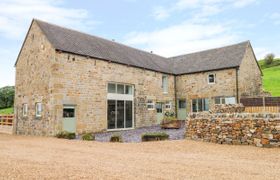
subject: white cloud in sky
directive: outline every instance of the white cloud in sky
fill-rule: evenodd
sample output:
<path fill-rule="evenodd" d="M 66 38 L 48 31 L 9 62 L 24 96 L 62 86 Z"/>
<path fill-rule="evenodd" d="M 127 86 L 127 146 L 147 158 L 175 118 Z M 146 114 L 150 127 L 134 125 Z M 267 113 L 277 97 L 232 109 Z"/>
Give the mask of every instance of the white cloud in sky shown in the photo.
<path fill-rule="evenodd" d="M 55 23 L 65 26 L 70 26 L 87 32 L 90 28 L 94 27 L 97 22 L 89 20 L 89 14 L 87 10 L 81 9 L 76 9 L 64 7 L 60 6 L 66 1 L 58 0 L 0 0 L 0 36 L 4 36 L 10 38 L 22 39 L 22 38 L 26 32 L 27 27 L 30 23 L 26 22 L 31 22 L 32 18 L 36 18 Z"/>
<path fill-rule="evenodd" d="M 258 2 L 257 0 L 178 0 L 170 6 L 168 7 L 163 7 L 161 6 L 154 9 L 153 15 L 156 20 L 162 20 L 167 18 L 171 16 L 171 14 L 178 12 L 183 12 L 181 11 L 188 10 L 192 12 L 195 18 L 201 18 L 210 16 L 215 15 L 227 9 L 232 8 L 243 8 L 251 4 Z"/>
<path fill-rule="evenodd" d="M 14 64 L 16 60 L 17 54 L 20 51 L 12 45 L 5 44 L 6 41 L 19 44 L 22 42 L 30 24 L 32 19 L 35 18 L 47 21 L 58 24 L 64 26 L 73 28 L 78 29 L 82 31 L 89 31 L 96 26 L 96 24 L 100 22 L 91 20 L 91 16 L 87 10 L 83 9 L 78 9 L 65 7 L 66 0 L 1 0 L 0 3 L 0 58 L 0 87 L 6 85 L 13 85 L 15 77 L 14 68 Z"/>
<path fill-rule="evenodd" d="M 174 26 L 170 26 L 162 29 L 149 32 L 133 32 L 127 35 L 125 39 L 125 43 L 136 46 L 142 46 L 145 50 L 154 52 L 157 54 L 169 57 L 192 52 L 217 47 L 234 43 L 238 40 L 238 37 L 232 34 L 231 33 L 231 29 L 229 24 L 197 23 L 189 21 L 190 22 L 184 22 L 180 24 Z"/>

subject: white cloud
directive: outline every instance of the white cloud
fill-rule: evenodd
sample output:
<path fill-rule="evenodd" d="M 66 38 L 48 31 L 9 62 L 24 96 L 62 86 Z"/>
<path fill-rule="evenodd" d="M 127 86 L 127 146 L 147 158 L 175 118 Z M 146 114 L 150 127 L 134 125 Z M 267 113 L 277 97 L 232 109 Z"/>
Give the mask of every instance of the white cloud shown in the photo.
<path fill-rule="evenodd" d="M 15 59 L 17 55 L 13 51 L 6 49 L 2 49 L 0 46 L 0 58 L 1 56 L 0 63 L 0 87 L 6 86 L 9 85 L 14 85 L 15 76 L 15 72 L 14 65 Z"/>
<path fill-rule="evenodd" d="M 168 7 L 160 7 L 160 9 L 156 8 L 154 9 L 153 14 L 156 20 L 162 20 L 170 16 L 174 13 L 181 12 L 185 10 L 189 10 L 187 11 L 196 18 L 202 18 L 210 16 L 215 15 L 227 9 L 234 8 L 243 8 L 249 5 L 253 4 L 257 2 L 257 0 L 177 0 L 177 1 Z"/>
<path fill-rule="evenodd" d="M 134 46 L 141 47 L 148 51 L 152 51 L 151 50 L 157 54 L 167 56 L 175 56 L 180 54 L 184 54 L 192 52 L 226 45 L 237 42 L 239 38 L 231 33 L 230 25 L 226 24 L 200 23 L 187 22 L 183 22 L 183 23 L 173 26 L 151 32 L 133 32 L 126 36 L 125 44 L 126 43 Z"/>
<path fill-rule="evenodd" d="M 87 10 L 81 9 L 66 8 L 61 6 L 66 1 L 60 0 L 57 1 L 53 0 L 0 0 L 0 35 L 9 38 L 22 39 L 22 38 L 26 32 L 26 30 L 32 19 L 32 18 L 36 18 L 66 26 L 80 29 L 84 31 L 87 31 L 94 27 L 97 22 L 89 20 L 89 14 Z"/>

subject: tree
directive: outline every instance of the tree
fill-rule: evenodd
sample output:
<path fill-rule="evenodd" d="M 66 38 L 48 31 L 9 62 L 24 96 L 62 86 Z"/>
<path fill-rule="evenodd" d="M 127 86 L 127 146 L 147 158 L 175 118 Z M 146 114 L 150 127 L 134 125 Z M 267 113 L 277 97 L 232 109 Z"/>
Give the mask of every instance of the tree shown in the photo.
<path fill-rule="evenodd" d="M 15 93 L 14 86 L 5 86 L 7 87 L 0 88 L 0 109 L 5 108 L 12 107 L 14 103 L 14 95 Z"/>
<path fill-rule="evenodd" d="M 268 65 L 272 64 L 273 61 L 275 56 L 273 53 L 269 53 L 271 54 L 267 54 L 265 57 L 265 64 Z"/>

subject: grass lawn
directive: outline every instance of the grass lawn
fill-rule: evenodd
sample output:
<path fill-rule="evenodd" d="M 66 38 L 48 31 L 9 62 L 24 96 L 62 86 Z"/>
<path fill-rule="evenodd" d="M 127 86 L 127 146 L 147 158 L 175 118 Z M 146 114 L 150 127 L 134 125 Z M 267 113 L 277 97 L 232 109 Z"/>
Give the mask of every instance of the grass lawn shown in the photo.
<path fill-rule="evenodd" d="M 13 114 L 14 113 L 13 110 L 14 112 L 13 108 L 13 107 L 10 108 L 0 109 L 0 114 Z"/>
<path fill-rule="evenodd" d="M 265 90 L 270 92 L 272 95 L 273 96 L 280 96 L 280 65 L 278 66 L 276 66 L 268 68 L 263 69 L 263 75 L 264 73 L 263 80 L 263 85 Z"/>

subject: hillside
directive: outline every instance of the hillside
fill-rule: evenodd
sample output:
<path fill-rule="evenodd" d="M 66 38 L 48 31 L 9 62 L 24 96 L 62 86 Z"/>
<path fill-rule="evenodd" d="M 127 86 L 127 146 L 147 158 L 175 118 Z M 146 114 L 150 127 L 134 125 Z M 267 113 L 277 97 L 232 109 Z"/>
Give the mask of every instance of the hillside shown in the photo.
<path fill-rule="evenodd" d="M 280 96 L 280 59 L 275 59 L 273 63 L 269 65 L 266 65 L 263 60 L 258 61 L 261 68 L 263 72 L 263 85 L 265 90 L 270 92 L 272 95 L 273 96 Z"/>

